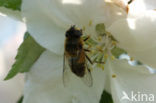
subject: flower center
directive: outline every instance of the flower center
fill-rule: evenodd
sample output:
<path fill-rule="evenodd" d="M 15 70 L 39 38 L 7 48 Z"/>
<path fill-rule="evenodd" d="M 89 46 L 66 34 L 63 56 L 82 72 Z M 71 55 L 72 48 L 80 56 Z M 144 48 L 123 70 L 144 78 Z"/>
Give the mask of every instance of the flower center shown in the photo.
<path fill-rule="evenodd" d="M 120 48 L 117 48 L 116 43 L 117 45 L 117 40 L 111 35 L 112 34 L 108 32 L 105 30 L 105 26 L 102 22 L 101 24 L 97 24 L 95 28 L 97 35 L 93 36 L 91 36 L 88 40 L 84 42 L 84 48 L 86 48 L 91 51 L 87 53 L 93 62 L 97 64 L 95 65 L 103 69 L 104 69 L 104 65 L 102 64 L 105 64 L 107 60 L 108 56 L 109 57 L 113 60 L 116 59 L 114 58 L 118 56 L 116 55 L 114 55 L 114 51 L 117 51 L 115 50 Z M 83 35 L 83 38 L 87 38 L 86 34 L 84 37 Z"/>

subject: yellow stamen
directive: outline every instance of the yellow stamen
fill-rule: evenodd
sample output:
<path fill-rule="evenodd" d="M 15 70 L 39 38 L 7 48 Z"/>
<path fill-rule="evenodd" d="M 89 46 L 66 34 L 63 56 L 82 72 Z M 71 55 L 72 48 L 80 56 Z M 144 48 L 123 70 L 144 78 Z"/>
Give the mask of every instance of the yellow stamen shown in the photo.
<path fill-rule="evenodd" d="M 95 50 L 91 50 L 91 51 L 94 55 L 97 51 Z"/>
<path fill-rule="evenodd" d="M 104 70 L 104 66 L 102 66 L 102 70 Z"/>
<path fill-rule="evenodd" d="M 102 37 L 99 36 L 98 39 L 100 42 L 102 39 Z"/>
<path fill-rule="evenodd" d="M 108 54 L 105 54 L 104 57 L 106 60 L 108 58 Z"/>
<path fill-rule="evenodd" d="M 113 73 L 112 78 L 116 78 L 116 75 L 114 74 Z"/>
<path fill-rule="evenodd" d="M 116 41 L 112 41 L 112 45 L 116 46 L 115 45 L 118 43 Z"/>
<path fill-rule="evenodd" d="M 89 50 L 92 46 L 88 44 L 88 48 Z"/>
<path fill-rule="evenodd" d="M 115 57 L 113 56 L 110 57 L 112 58 L 110 59 L 115 60 Z"/>
<path fill-rule="evenodd" d="M 93 23 L 91 19 L 89 22 L 89 26 L 92 26 L 92 22 Z"/>
<path fill-rule="evenodd" d="M 100 69 L 104 70 L 104 65 L 100 64 L 97 64 L 97 67 L 101 68 Z"/>
<path fill-rule="evenodd" d="M 103 52 L 103 51 L 101 46 L 97 46 L 95 47 L 99 50 L 97 51 Z"/>
<path fill-rule="evenodd" d="M 83 25 L 82 30 L 85 31 L 86 29 L 85 25 L 84 27 Z"/>
<path fill-rule="evenodd" d="M 106 35 L 111 36 L 111 33 L 106 31 Z"/>
<path fill-rule="evenodd" d="M 130 61 L 134 61 L 134 58 L 130 57 Z"/>

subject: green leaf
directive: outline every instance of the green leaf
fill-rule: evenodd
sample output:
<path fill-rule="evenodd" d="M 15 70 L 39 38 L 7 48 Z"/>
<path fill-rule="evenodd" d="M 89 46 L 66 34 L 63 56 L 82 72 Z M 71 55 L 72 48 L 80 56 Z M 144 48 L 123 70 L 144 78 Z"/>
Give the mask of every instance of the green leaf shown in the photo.
<path fill-rule="evenodd" d="M 22 103 L 23 102 L 23 98 L 25 97 L 21 96 L 17 102 L 18 103 Z"/>
<path fill-rule="evenodd" d="M 0 6 L 8 8 L 14 10 L 19 10 L 20 11 L 21 10 L 21 6 L 22 0 L 0 0 Z"/>
<path fill-rule="evenodd" d="M 112 97 L 108 92 L 104 91 L 101 97 L 100 103 L 113 103 L 113 101 Z"/>
<path fill-rule="evenodd" d="M 26 33 L 24 38 L 24 42 L 21 45 L 18 50 L 18 53 L 15 59 L 16 59 L 16 61 L 13 65 L 11 70 L 9 72 L 5 79 L 6 80 L 10 79 L 16 75 L 17 73 L 22 72 L 20 73 L 27 72 L 28 72 L 31 67 L 40 56 L 43 52 L 45 49 L 38 44 L 28 33 Z"/>
<path fill-rule="evenodd" d="M 128 53 L 124 50 L 120 48 L 116 47 L 115 46 L 112 50 L 113 57 L 114 55 L 117 59 L 121 54 L 126 54 Z"/>

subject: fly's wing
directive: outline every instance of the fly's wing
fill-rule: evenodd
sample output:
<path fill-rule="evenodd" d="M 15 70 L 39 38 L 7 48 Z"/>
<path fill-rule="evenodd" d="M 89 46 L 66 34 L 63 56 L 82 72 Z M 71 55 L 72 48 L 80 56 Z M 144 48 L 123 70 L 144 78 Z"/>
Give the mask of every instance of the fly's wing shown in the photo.
<path fill-rule="evenodd" d="M 69 79 L 70 72 L 71 72 L 68 60 L 67 55 L 66 57 L 65 52 L 64 54 L 63 67 L 63 83 L 65 87 L 67 86 Z"/>
<path fill-rule="evenodd" d="M 69 58 L 64 54 L 63 70 L 63 83 L 65 87 L 67 87 L 70 80 L 70 75 L 71 77 L 70 73 L 72 73 L 70 66 L 71 64 L 69 62 Z M 85 66 L 85 75 L 82 77 L 80 77 L 81 79 L 84 83 L 85 84 L 90 87 L 94 84 L 93 83 L 91 72 L 90 69 L 88 65 L 88 61 L 85 57 L 85 63 L 86 61 Z"/>
<path fill-rule="evenodd" d="M 88 86 L 91 87 L 93 84 L 93 79 L 91 73 L 91 71 L 89 67 L 88 61 L 89 60 L 85 59 L 86 60 L 85 67 L 85 74 L 82 78 L 81 76 L 82 81 Z"/>

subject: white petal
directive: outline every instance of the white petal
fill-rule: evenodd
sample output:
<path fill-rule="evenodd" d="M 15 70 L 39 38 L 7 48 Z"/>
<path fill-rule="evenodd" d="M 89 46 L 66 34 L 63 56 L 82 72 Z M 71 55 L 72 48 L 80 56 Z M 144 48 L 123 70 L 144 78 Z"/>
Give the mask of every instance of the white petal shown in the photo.
<path fill-rule="evenodd" d="M 31 69 L 32 70 L 28 73 L 27 74 L 27 79 L 25 87 L 24 100 L 24 102 L 22 103 L 98 103 L 100 99 L 104 86 L 104 79 L 103 81 L 104 76 L 105 76 L 103 71 L 100 69 L 96 69 L 92 71 L 93 79 L 93 87 L 87 87 L 79 78 L 74 75 L 71 75 L 71 81 L 69 81 L 70 85 L 69 87 L 65 87 L 64 88 L 62 79 L 63 63 L 63 58 L 62 56 L 58 56 L 53 53 L 47 51 L 43 53 L 40 58 Z"/>
<path fill-rule="evenodd" d="M 0 7 L 0 15 L 6 15 L 16 20 L 21 21 L 22 21 L 22 19 L 21 12 L 19 11 L 17 11 L 5 8 L 6 7 Z M 4 14 L 1 14 L 2 13 Z"/>
<path fill-rule="evenodd" d="M 134 11 L 134 12 L 138 10 L 140 11 L 145 10 L 152 10 L 156 9 L 156 1 L 154 0 L 133 0 L 131 4 L 130 5 L 130 9 L 133 9 Z"/>
<path fill-rule="evenodd" d="M 133 0 L 131 4 L 129 6 L 129 15 L 134 16 L 140 15 L 140 13 L 143 13 L 147 10 L 155 10 L 156 8 L 156 0 Z"/>
<path fill-rule="evenodd" d="M 126 20 L 121 20 L 116 22 L 108 29 L 112 34 L 119 42 L 119 46 L 127 51 L 130 55 L 131 56 L 140 61 L 146 64 L 155 68 L 156 68 L 156 62 L 155 64 L 156 58 L 156 54 L 155 56 L 156 48 L 156 39 L 155 41 L 156 35 L 156 12 L 152 11 L 148 11 L 150 12 L 143 13 L 145 14 L 135 19 L 130 19 L 130 18 Z"/>
<path fill-rule="evenodd" d="M 152 10 L 156 9 L 156 0 L 143 0 L 145 6 L 147 10 L 151 10 L 154 9 Z M 135 0 L 134 2 L 136 2 Z M 140 0 L 140 1 L 141 1 L 142 0 Z"/>
<path fill-rule="evenodd" d="M 135 101 L 133 97 L 132 99 L 132 92 L 134 92 L 134 94 L 137 94 L 136 99 L 140 101 L 140 103 L 150 103 L 150 101 L 146 101 L 146 97 L 141 97 L 142 94 L 147 94 L 147 99 L 149 100 L 150 94 L 154 95 L 155 97 L 156 93 L 156 89 L 155 85 L 156 85 L 155 81 L 156 77 L 156 74 L 150 74 L 146 68 L 142 66 L 130 66 L 127 62 L 126 60 L 117 60 L 113 61 L 109 61 L 107 65 L 106 64 L 107 72 L 110 82 L 110 90 L 112 94 L 114 102 L 115 103 L 138 103 L 138 101 Z M 122 99 L 125 93 L 126 94 L 127 94 L 129 98 L 130 99 L 132 100 L 133 98 L 133 101 L 125 100 L 127 99 Z M 112 75 L 116 75 L 116 77 L 114 78 L 112 78 Z M 144 100 L 145 101 L 141 101 L 143 98 Z M 139 97 L 140 95 L 140 99 Z"/>
<path fill-rule="evenodd" d="M 74 24 L 81 28 L 85 26 L 87 30 L 87 34 L 91 34 L 90 35 L 94 33 L 94 26 L 93 28 L 88 24 L 93 24 L 91 25 L 95 26 L 98 23 L 102 23 L 104 22 L 106 26 L 110 26 L 109 25 L 116 20 L 126 17 L 126 13 L 114 4 L 108 4 L 103 1 L 105 0 L 73 0 L 75 1 L 69 0 L 23 0 L 22 11 L 27 23 L 28 30 L 33 37 L 43 46 L 48 49 L 58 54 L 63 54 L 64 35 L 66 31 L 70 26 Z"/>

